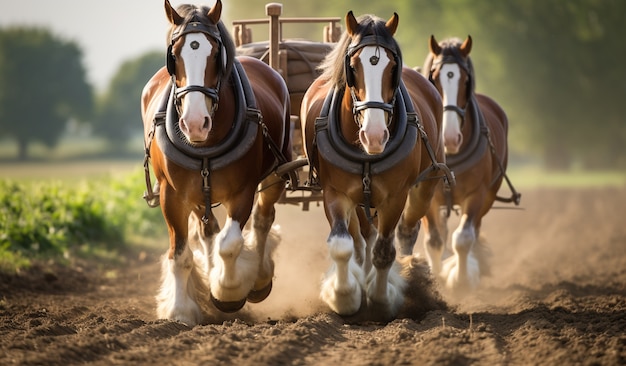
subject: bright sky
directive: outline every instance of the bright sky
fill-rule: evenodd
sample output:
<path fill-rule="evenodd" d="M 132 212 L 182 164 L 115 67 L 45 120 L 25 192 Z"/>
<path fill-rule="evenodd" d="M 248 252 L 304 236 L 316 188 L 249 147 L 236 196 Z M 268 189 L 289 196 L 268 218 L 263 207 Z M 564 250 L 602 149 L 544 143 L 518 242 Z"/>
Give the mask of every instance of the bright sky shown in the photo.
<path fill-rule="evenodd" d="M 162 0 L 104 0 L 100 1 L 86 0 L 3 0 L 0 9 L 0 28 L 12 25 L 43 26 L 61 39 L 75 41 L 83 51 L 83 62 L 87 70 L 89 81 L 100 90 L 106 88 L 111 77 L 115 74 L 122 62 L 136 57 L 148 51 L 157 50 L 165 50 L 165 40 L 167 24 Z M 215 0 L 186 1 L 170 0 L 173 6 L 188 2 L 212 6 Z"/>

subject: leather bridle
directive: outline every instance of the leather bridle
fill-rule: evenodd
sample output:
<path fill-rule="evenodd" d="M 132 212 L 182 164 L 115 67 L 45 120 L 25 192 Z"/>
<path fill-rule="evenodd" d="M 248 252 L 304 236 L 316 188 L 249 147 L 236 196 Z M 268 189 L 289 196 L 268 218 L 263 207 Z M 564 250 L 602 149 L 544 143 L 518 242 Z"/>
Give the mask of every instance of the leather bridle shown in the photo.
<path fill-rule="evenodd" d="M 388 127 L 393 119 L 393 113 L 398 87 L 400 83 L 402 62 L 399 53 L 395 51 L 396 46 L 375 35 L 369 35 L 363 37 L 358 44 L 350 45 L 346 53 L 345 60 L 345 65 L 346 83 L 349 88 L 353 102 L 353 115 L 356 124 L 360 127 L 360 123 L 357 117 L 363 110 L 371 108 L 380 109 L 388 113 L 388 119 L 386 123 Z M 376 101 L 361 101 L 357 98 L 354 86 L 354 76 L 350 66 L 350 59 L 358 51 L 367 46 L 381 47 L 391 52 L 396 63 L 396 69 L 392 77 L 393 96 L 391 102 L 387 103 Z M 374 55 L 370 61 L 374 64 L 379 61 L 373 59 Z"/>
<path fill-rule="evenodd" d="M 211 115 L 213 116 L 218 107 L 219 99 L 219 92 L 224 71 L 226 67 L 226 51 L 222 41 L 220 32 L 217 25 L 203 23 L 195 13 L 186 22 L 174 29 L 171 35 L 171 42 L 167 50 L 166 61 L 168 73 L 171 75 L 174 87 L 173 93 L 177 107 L 180 106 L 181 99 L 187 94 L 191 92 L 201 92 L 213 101 L 212 106 Z M 190 85 L 180 88 L 176 86 L 176 82 L 175 66 L 176 58 L 173 52 L 173 46 L 176 41 L 183 36 L 192 33 L 202 33 L 208 36 L 218 44 L 220 55 L 218 55 L 219 63 L 218 67 L 219 69 L 217 85 L 214 87 L 207 87 L 203 85 Z"/>
<path fill-rule="evenodd" d="M 464 125 L 465 121 L 466 110 L 469 104 L 472 92 L 471 83 L 472 74 L 467 62 L 457 55 L 451 54 L 452 55 L 447 55 L 433 62 L 428 78 L 434 86 L 436 81 L 433 78 L 433 74 L 445 64 L 456 64 L 462 69 L 466 72 L 468 79 L 467 84 L 468 82 L 466 101 L 466 105 L 462 108 L 456 105 L 446 105 L 443 107 L 444 111 L 452 111 L 456 112 L 459 116 L 461 120 L 461 127 Z"/>

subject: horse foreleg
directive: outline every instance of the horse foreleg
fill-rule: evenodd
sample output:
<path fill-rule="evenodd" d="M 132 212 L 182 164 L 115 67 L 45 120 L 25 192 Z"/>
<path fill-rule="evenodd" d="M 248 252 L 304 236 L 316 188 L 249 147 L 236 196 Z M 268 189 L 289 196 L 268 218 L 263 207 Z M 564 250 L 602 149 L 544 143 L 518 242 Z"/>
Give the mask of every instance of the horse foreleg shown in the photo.
<path fill-rule="evenodd" d="M 257 277 L 251 291 L 247 297 L 250 302 L 256 303 L 264 300 L 270 294 L 272 287 L 274 272 L 274 267 L 273 252 L 277 245 L 280 239 L 278 232 L 270 233 L 275 219 L 275 209 L 274 205 L 278 200 L 284 189 L 284 184 L 283 180 L 271 174 L 261 185 L 268 187 L 260 192 L 255 206 L 252 213 L 252 230 L 248 241 L 255 247 L 260 259 L 260 263 Z"/>
<path fill-rule="evenodd" d="M 434 277 L 439 280 L 442 269 L 442 263 L 447 237 L 447 216 L 441 214 L 439 206 L 432 206 L 425 218 L 424 223 L 424 247 L 428 264 Z"/>
<path fill-rule="evenodd" d="M 177 320 L 192 326 L 201 322 L 206 312 L 204 301 L 209 295 L 209 291 L 206 285 L 203 272 L 197 268 L 193 253 L 190 249 L 187 242 L 188 226 L 188 212 L 186 215 L 175 209 L 175 205 L 162 188 L 161 195 L 161 205 L 165 219 L 168 225 L 170 240 L 170 248 L 167 254 L 162 257 L 162 276 L 160 290 L 156 297 L 157 305 L 157 317 L 166 319 Z"/>
<path fill-rule="evenodd" d="M 480 271 L 479 260 L 475 254 L 473 249 L 476 244 L 477 237 L 474 223 L 470 215 L 464 213 L 461 218 L 459 226 L 453 233 L 451 238 L 454 255 L 446 259 L 443 265 L 442 272 L 446 287 L 456 296 L 463 296 L 468 292 L 477 288 L 480 282 Z"/>
<path fill-rule="evenodd" d="M 241 193 L 238 200 L 224 203 L 227 210 L 227 217 L 223 228 L 216 236 L 212 250 L 211 259 L 211 268 L 209 276 L 212 303 L 222 312 L 236 312 L 245 305 L 247 295 L 252 288 L 258 272 L 259 260 L 258 253 L 245 242 L 242 232 L 243 225 L 249 217 L 252 204 L 253 192 L 249 195 Z"/>
<path fill-rule="evenodd" d="M 361 306 L 362 289 L 364 285 L 364 272 L 357 262 L 354 253 L 354 241 L 348 230 L 348 209 L 328 198 L 331 192 L 325 192 L 325 209 L 332 229 L 327 240 L 328 248 L 332 263 L 322 283 L 320 297 L 332 310 L 341 315 L 351 315 L 357 312 Z"/>
<path fill-rule="evenodd" d="M 424 181 L 413 187 L 409 191 L 405 206 L 396 229 L 396 240 L 400 255 L 404 256 L 413 255 L 413 251 L 419 232 L 421 224 L 421 220 L 426 214 L 429 208 L 437 182 L 433 181 Z"/>
<path fill-rule="evenodd" d="M 349 223 L 349 233 L 355 241 L 354 245 L 356 262 L 362 267 L 365 273 L 368 273 L 371 268 L 371 250 L 377 234 L 376 229 L 368 220 L 362 207 L 355 207 L 356 215 L 351 215 Z"/>
<path fill-rule="evenodd" d="M 214 304 L 219 310 L 226 312 L 234 312 L 242 308 L 245 304 L 247 296 L 251 289 L 258 270 L 258 255 L 253 249 L 246 246 L 242 234 L 240 224 L 228 217 L 223 228 L 217 236 L 211 257 L 212 263 L 209 279 L 211 292 L 211 297 Z"/>
<path fill-rule="evenodd" d="M 383 214 L 379 210 L 379 234 L 374 245 L 372 253 L 372 261 L 373 267 L 368 276 L 367 281 L 367 293 L 368 305 L 370 312 L 384 319 L 389 319 L 396 316 L 404 302 L 404 291 L 406 286 L 406 282 L 400 274 L 400 267 L 395 260 L 396 258 L 396 250 L 394 244 L 394 236 L 393 225 L 386 225 L 380 222 L 385 219 L 390 223 L 397 222 L 399 215 L 391 218 L 385 218 Z M 385 231 L 389 234 L 384 235 Z"/>
<path fill-rule="evenodd" d="M 215 237 L 220 230 L 219 223 L 212 211 L 209 211 L 209 217 L 203 217 L 207 213 L 203 210 L 199 211 L 195 211 L 190 217 L 189 222 L 189 233 L 194 233 L 202 247 L 202 253 L 194 249 L 194 258 L 200 267 L 204 269 L 204 272 L 207 276 L 210 272 L 210 257 Z"/>

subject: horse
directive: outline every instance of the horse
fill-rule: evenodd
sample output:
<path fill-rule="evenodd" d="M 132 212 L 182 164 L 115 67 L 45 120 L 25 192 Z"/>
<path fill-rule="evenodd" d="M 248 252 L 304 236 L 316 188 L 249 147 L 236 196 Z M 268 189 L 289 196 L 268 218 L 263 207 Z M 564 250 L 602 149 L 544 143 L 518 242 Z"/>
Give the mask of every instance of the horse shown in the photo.
<path fill-rule="evenodd" d="M 351 316 L 363 309 L 362 314 L 370 313 L 387 319 L 395 317 L 403 303 L 406 281 L 400 274 L 400 265 L 396 258 L 395 239 L 402 242 L 416 239 L 420 219 L 427 211 L 441 173 L 445 170 L 443 149 L 440 136 L 442 108 L 440 95 L 431 83 L 416 71 L 403 66 L 400 48 L 394 37 L 400 19 L 396 12 L 386 21 L 374 15 L 362 15 L 357 19 L 350 10 L 345 17 L 346 29 L 335 47 L 320 64 L 321 75 L 310 85 L 303 98 L 300 114 L 305 154 L 311 167 L 311 177 L 322 189 L 324 211 L 330 226 L 327 244 L 332 263 L 321 284 L 320 298 L 335 312 L 342 316 Z M 397 224 L 401 227 L 399 235 L 395 234 Z M 362 294 L 366 294 L 366 304 L 362 300 Z"/>
<path fill-rule="evenodd" d="M 155 73 L 143 89 L 141 103 L 146 153 L 144 161 L 147 189 L 146 198 L 151 206 L 160 205 L 169 233 L 169 249 L 163 257 L 161 286 L 157 298 L 157 317 L 175 320 L 191 325 L 199 324 L 216 308 L 223 312 L 236 312 L 247 302 L 260 302 L 271 292 L 274 267 L 271 250 L 274 231 L 270 233 L 275 217 L 275 204 L 285 188 L 285 180 L 273 173 L 277 166 L 291 161 L 290 118 L 289 95 L 283 78 L 265 63 L 250 57 L 235 57 L 234 43 L 221 20 L 222 4 L 219 0 L 211 7 L 183 4 L 175 9 L 165 0 L 165 11 L 169 24 L 167 42 L 166 65 Z M 225 208 L 226 216 L 222 230 L 212 210 L 219 203 Z M 195 226 L 202 244 L 200 250 L 192 250 L 190 242 Z M 151 187 L 149 165 L 153 168 L 156 183 Z M 244 227 L 250 218 L 249 229 L 244 237 Z M 257 186 L 266 187 L 258 193 Z"/>
<path fill-rule="evenodd" d="M 443 136 L 447 165 L 455 173 L 456 185 L 448 189 L 438 189 L 433 199 L 433 204 L 425 218 L 425 246 L 426 256 L 432 272 L 453 296 L 462 296 L 478 287 L 481 277 L 489 274 L 488 249 L 480 239 L 481 220 L 491 209 L 503 180 L 506 176 L 508 153 L 507 135 L 508 131 L 508 119 L 503 109 L 492 98 L 475 92 L 475 78 L 473 65 L 469 56 L 472 46 L 472 39 L 470 35 L 463 41 L 457 38 L 451 38 L 438 43 L 432 35 L 429 40 L 429 52 L 422 71 L 442 95 L 443 111 Z M 460 223 L 450 238 L 453 255 L 443 260 L 448 234 L 447 221 L 453 208 L 457 208 L 457 212 L 460 216 Z M 404 255 L 410 255 L 414 247 L 410 246 L 402 249 Z M 519 202 L 519 196 L 515 191 L 511 201 Z"/>

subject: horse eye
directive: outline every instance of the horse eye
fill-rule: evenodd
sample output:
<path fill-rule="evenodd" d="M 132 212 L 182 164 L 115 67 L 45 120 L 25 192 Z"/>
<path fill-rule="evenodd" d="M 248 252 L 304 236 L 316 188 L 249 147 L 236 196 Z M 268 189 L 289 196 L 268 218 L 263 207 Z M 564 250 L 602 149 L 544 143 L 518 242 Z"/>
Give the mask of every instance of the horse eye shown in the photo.
<path fill-rule="evenodd" d="M 450 71 L 447 73 L 447 77 L 451 79 L 452 78 L 454 77 L 454 73 Z"/>

